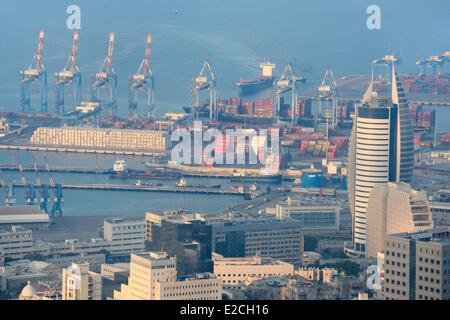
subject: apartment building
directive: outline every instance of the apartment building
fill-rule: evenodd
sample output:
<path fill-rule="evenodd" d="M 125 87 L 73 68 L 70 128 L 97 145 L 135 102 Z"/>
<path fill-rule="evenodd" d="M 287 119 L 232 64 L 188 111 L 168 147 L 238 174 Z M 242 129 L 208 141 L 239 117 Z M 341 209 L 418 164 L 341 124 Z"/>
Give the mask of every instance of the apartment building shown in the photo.
<path fill-rule="evenodd" d="M 62 300 L 102 300 L 102 286 L 101 275 L 89 270 L 89 263 L 74 264 L 69 267 L 62 270 Z"/>
<path fill-rule="evenodd" d="M 415 233 L 405 233 L 393 234 L 386 236 L 384 251 L 384 282 L 382 286 L 382 294 L 385 299 L 392 300 L 445 300 L 450 299 L 450 227 L 437 227 L 437 228 Z"/>
<path fill-rule="evenodd" d="M 91 148 L 114 149 L 137 150 L 142 150 L 162 152 L 166 151 L 170 145 L 170 139 L 168 133 L 163 131 L 141 130 L 115 129 L 76 127 L 38 127 L 32 135 L 30 142 L 34 144 L 60 146 L 85 147 Z"/>

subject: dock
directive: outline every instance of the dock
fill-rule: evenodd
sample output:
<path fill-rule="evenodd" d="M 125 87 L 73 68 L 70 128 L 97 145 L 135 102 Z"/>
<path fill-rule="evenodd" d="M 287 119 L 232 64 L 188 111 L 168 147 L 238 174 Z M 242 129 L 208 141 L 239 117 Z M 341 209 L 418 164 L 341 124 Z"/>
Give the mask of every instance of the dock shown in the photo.
<path fill-rule="evenodd" d="M 213 188 L 203 187 L 199 188 L 186 186 L 187 187 L 167 186 L 151 186 L 145 185 L 141 186 L 122 184 L 61 184 L 62 188 L 68 190 L 70 189 L 75 190 L 101 190 L 106 191 L 151 192 L 181 193 L 198 194 L 230 195 L 244 196 L 247 194 L 234 190 Z M 21 183 L 16 183 L 12 186 L 22 188 L 25 186 Z M 36 185 L 34 186 L 37 188 L 40 186 Z"/>

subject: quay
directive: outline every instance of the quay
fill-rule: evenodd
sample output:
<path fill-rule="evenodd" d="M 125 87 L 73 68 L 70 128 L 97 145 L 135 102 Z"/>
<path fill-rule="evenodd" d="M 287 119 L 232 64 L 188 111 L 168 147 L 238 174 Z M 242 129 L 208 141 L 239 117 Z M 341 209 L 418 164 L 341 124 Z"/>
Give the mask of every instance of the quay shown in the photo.
<path fill-rule="evenodd" d="M 236 190 L 220 189 L 216 188 L 202 187 L 195 187 L 157 186 L 146 186 L 148 185 L 140 186 L 133 185 L 115 184 L 63 184 L 60 186 L 64 189 L 81 190 L 93 190 L 116 191 L 152 192 L 184 193 L 201 194 L 229 195 L 235 195 L 244 196 L 247 194 Z M 12 186 L 22 188 L 25 186 L 21 183 L 16 183 Z M 35 187 L 39 187 L 37 184 Z"/>

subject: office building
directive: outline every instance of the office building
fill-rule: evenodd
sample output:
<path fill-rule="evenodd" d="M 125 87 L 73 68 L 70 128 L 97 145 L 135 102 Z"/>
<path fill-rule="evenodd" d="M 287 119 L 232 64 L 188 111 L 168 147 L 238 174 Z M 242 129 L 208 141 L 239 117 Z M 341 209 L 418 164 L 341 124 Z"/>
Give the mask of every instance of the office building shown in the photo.
<path fill-rule="evenodd" d="M 225 257 L 255 257 L 253 256 L 267 257 L 297 265 L 301 263 L 301 259 L 303 252 L 303 242 L 302 223 L 297 221 L 289 220 L 265 219 L 260 219 L 256 220 L 244 220 L 228 221 L 216 223 L 212 226 L 213 251 L 218 253 Z"/>
<path fill-rule="evenodd" d="M 102 300 L 102 283 L 100 274 L 90 271 L 88 263 L 83 263 L 79 264 L 73 264 L 69 267 L 62 270 L 62 300 Z"/>
<path fill-rule="evenodd" d="M 245 285 L 247 285 L 255 280 L 276 276 L 294 275 L 294 266 L 288 263 L 270 258 L 253 257 L 233 258 L 227 258 L 215 253 L 213 254 L 214 266 L 214 274 L 222 280 L 223 289 L 231 289 L 240 288 Z"/>
<path fill-rule="evenodd" d="M 366 217 L 367 223 L 366 256 L 376 258 L 378 253 L 383 250 L 385 237 L 387 234 L 391 234 L 404 232 L 411 233 L 422 231 L 433 227 L 433 223 L 427 199 L 427 194 L 423 191 L 412 190 L 409 184 L 401 182 L 397 183 L 393 182 L 388 183 L 376 185 L 371 193 L 367 208 Z"/>
<path fill-rule="evenodd" d="M 373 87 L 373 80 L 362 99 L 362 103 L 356 107 L 354 122 L 351 134 L 349 148 L 348 183 L 349 198 L 353 219 L 353 248 L 346 251 L 358 255 L 364 255 L 366 243 L 366 211 L 369 199 L 370 193 L 376 184 L 391 182 L 409 182 L 412 177 L 414 151 L 413 146 L 413 135 L 411 117 L 402 86 L 395 69 L 395 64 L 392 62 L 391 95 L 390 99 L 380 97 Z"/>
<path fill-rule="evenodd" d="M 330 204 L 315 204 L 289 197 L 286 201 L 276 204 L 276 219 L 291 219 L 302 223 L 304 235 L 326 233 L 337 233 L 340 228 L 339 224 L 340 220 L 340 207 L 338 203 Z"/>
<path fill-rule="evenodd" d="M 402 233 L 387 235 L 385 240 L 384 253 L 384 282 L 382 286 L 382 294 L 385 299 L 392 300 L 446 300 L 450 299 L 450 227 L 439 227 L 416 233 Z"/>
<path fill-rule="evenodd" d="M 202 216 L 181 211 L 167 212 L 149 212 L 146 214 L 147 232 L 147 249 L 151 251 L 162 251 L 166 252 L 170 255 L 177 257 L 177 271 L 179 275 L 186 275 L 205 272 L 212 272 L 211 246 L 212 238 L 212 227 L 206 223 Z"/>
<path fill-rule="evenodd" d="M 23 258 L 27 255 L 34 253 L 33 244 L 33 240 L 32 231 L 20 226 L 12 226 L 10 230 L 0 230 L 0 248 L 3 248 L 3 254 L 4 258 L 17 259 Z"/>
<path fill-rule="evenodd" d="M 146 225 L 145 220 L 141 219 L 137 220 L 133 219 L 113 218 L 104 220 L 103 235 L 103 239 L 111 243 L 109 251 L 111 255 L 129 255 L 130 253 L 141 252 L 145 251 L 145 243 Z"/>
<path fill-rule="evenodd" d="M 143 254 L 131 254 L 130 275 L 128 280 L 128 284 L 122 284 L 120 290 L 114 291 L 114 299 L 119 300 L 221 300 L 222 288 L 221 280 L 209 273 L 199 274 L 177 279 L 176 261 L 176 257 L 170 257 L 166 252 L 151 252 Z"/>

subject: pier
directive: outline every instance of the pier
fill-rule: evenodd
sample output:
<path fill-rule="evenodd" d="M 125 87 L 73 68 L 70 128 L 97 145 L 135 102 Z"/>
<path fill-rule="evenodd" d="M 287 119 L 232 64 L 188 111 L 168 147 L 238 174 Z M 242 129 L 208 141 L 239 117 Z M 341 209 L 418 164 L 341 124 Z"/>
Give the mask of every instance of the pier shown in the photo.
<path fill-rule="evenodd" d="M 165 186 L 151 186 L 145 185 L 141 186 L 120 184 L 61 184 L 62 188 L 68 190 L 68 189 L 77 190 L 93 190 L 116 191 L 151 192 L 185 193 L 196 194 L 204 194 L 227 195 L 245 196 L 247 194 L 237 191 L 239 190 L 233 190 L 213 188 L 203 187 L 199 188 L 186 186 L 187 187 Z M 25 186 L 20 183 L 16 183 L 12 186 L 22 188 Z M 40 186 L 36 185 L 34 186 L 37 188 Z"/>

